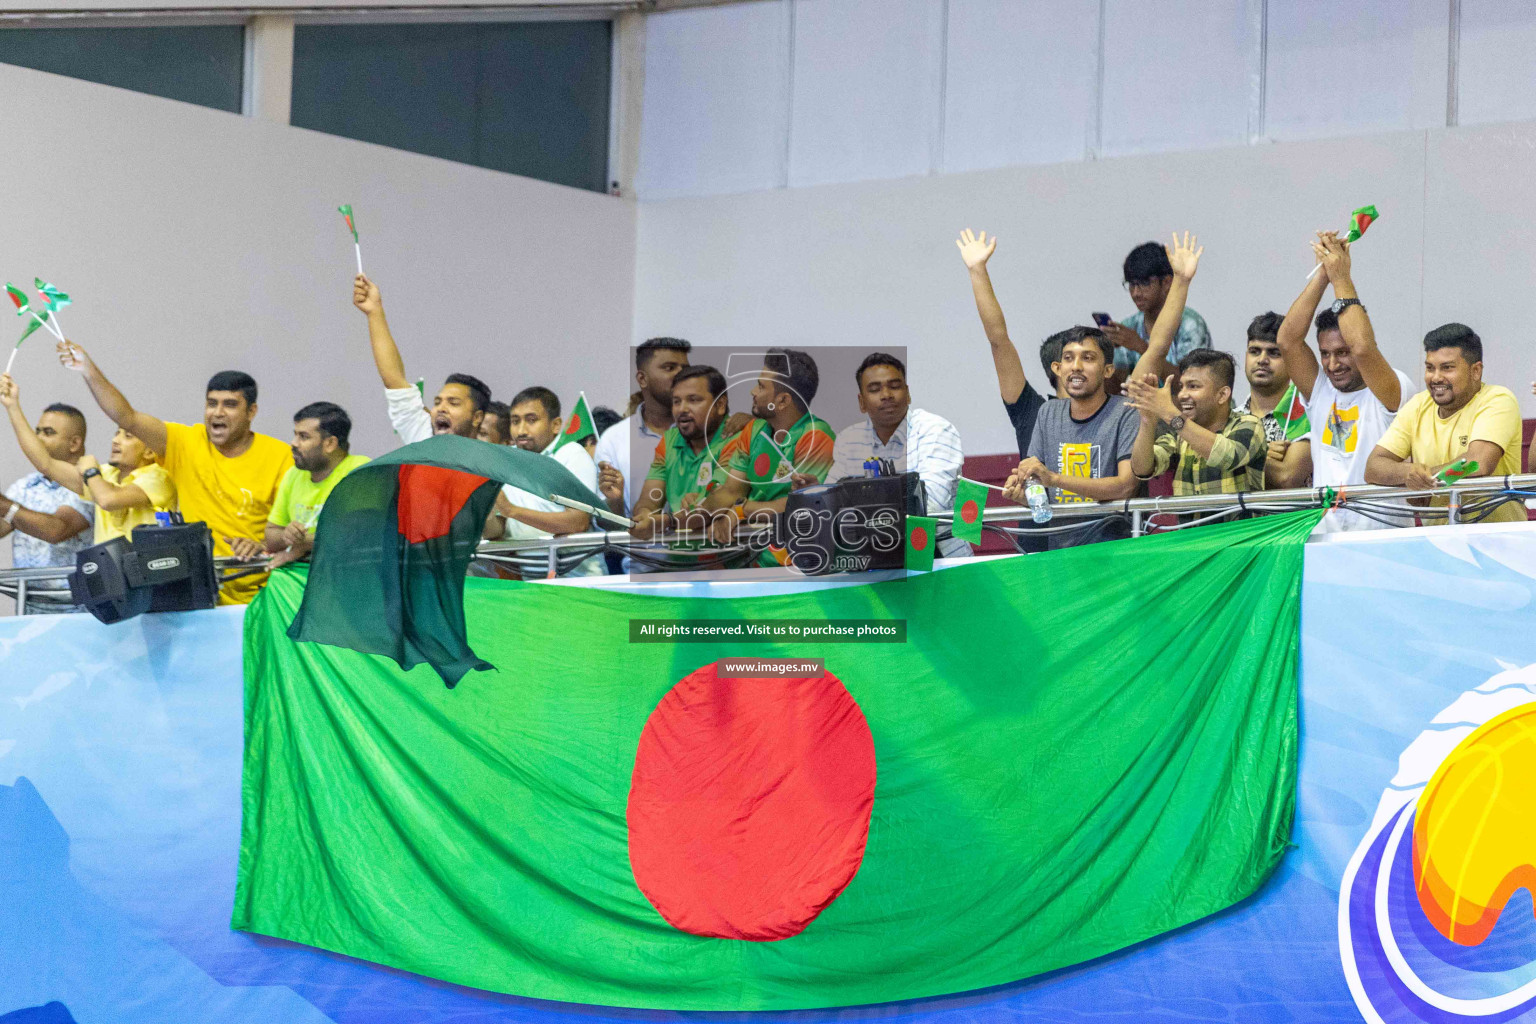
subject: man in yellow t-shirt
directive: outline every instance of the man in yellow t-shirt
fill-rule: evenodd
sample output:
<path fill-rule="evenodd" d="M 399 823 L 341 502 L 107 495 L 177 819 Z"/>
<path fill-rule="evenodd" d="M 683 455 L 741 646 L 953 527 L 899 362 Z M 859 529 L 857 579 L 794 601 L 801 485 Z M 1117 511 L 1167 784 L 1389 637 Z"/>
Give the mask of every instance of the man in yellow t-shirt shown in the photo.
<path fill-rule="evenodd" d="M 250 425 L 257 410 L 257 385 L 248 374 L 228 370 L 212 376 L 205 390 L 204 421 L 196 426 L 169 422 L 136 410 L 77 344 L 63 340 L 58 346 L 60 362 L 83 375 L 97 403 L 115 423 L 145 443 L 160 458 L 176 490 L 182 514 L 188 522 L 204 521 L 212 533 L 215 556 L 253 559 L 262 556 L 265 523 L 282 477 L 291 464 L 290 448 L 275 438 L 253 432 Z M 230 580 L 220 588 L 220 604 L 250 603 L 266 580 L 263 572 Z"/>
<path fill-rule="evenodd" d="M 1478 335 L 1465 325 L 1451 322 L 1428 333 L 1424 339 L 1426 391 L 1408 398 L 1370 455 L 1365 474 L 1366 483 L 1426 490 L 1441 486 L 1435 475 L 1446 466 L 1464 458 L 1478 462 L 1478 470 L 1469 476 L 1494 477 L 1520 474 L 1522 423 L 1517 399 L 1507 388 L 1483 383 L 1482 343 Z M 1527 517 L 1523 503 L 1515 499 L 1498 507 L 1482 521 L 1524 521 Z M 1436 498 L 1433 503 L 1444 507 L 1448 499 Z"/>
<path fill-rule="evenodd" d="M 307 557 L 313 546 L 316 525 L 325 502 L 337 484 L 355 469 L 369 461 L 366 456 L 349 454 L 350 417 L 340 406 L 323 401 L 304 406 L 294 416 L 294 438 L 291 448 L 294 465 L 283 477 L 265 526 L 265 548 L 273 555 L 272 568 Z"/>
<path fill-rule="evenodd" d="M 118 536 L 130 537 L 134 526 L 156 523 L 156 513 L 177 509 L 175 489 L 168 475 L 142 441 L 121 428 L 114 434 L 108 466 L 101 466 L 93 456 L 83 455 L 74 463 L 53 457 L 26 419 L 19 403 L 19 386 L 7 375 L 0 375 L 0 404 L 6 408 L 21 449 L 33 466 L 51 481 L 95 504 L 94 543 L 98 544 Z"/>

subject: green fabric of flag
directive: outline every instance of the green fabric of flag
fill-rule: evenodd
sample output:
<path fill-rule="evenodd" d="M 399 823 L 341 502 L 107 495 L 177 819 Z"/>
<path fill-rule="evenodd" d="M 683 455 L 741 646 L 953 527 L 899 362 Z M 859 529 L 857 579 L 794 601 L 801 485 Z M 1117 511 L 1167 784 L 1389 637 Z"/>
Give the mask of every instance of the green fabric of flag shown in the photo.
<path fill-rule="evenodd" d="M 62 292 L 55 286 L 39 278 L 35 278 L 35 286 L 41 295 L 47 308 L 51 310 L 57 310 L 71 304 L 72 300 L 68 294 Z"/>
<path fill-rule="evenodd" d="M 464 578 L 500 485 L 507 482 L 539 496 L 558 495 L 596 506 L 602 501 L 559 462 L 544 455 L 443 434 L 396 450 L 354 470 L 330 493 L 317 524 L 309 587 L 288 632 L 295 639 L 339 646 L 390 658 L 404 669 L 427 662 L 451 688 L 470 670 L 487 670 L 494 666 L 476 656 L 467 643 L 462 600 Z"/>
<path fill-rule="evenodd" d="M 19 347 L 30 335 L 43 326 L 49 315 L 46 309 L 43 313 L 35 315 L 28 321 L 21 336 L 16 343 L 16 347 Z"/>
<path fill-rule="evenodd" d="M 358 241 L 358 232 L 356 228 L 352 208 L 349 204 L 338 206 L 338 210 L 344 217 L 345 223 L 353 238 L 356 244 Z"/>
<path fill-rule="evenodd" d="M 974 990 L 1081 963 L 1197 921 L 1253 894 L 1281 860 L 1291 833 L 1296 787 L 1298 623 L 1303 543 L 1322 513 L 1313 511 L 959 566 L 884 583 L 742 598 L 679 598 L 477 578 L 466 582 L 465 615 L 478 652 L 504 668 L 445 690 L 430 672 L 336 647 L 292 643 L 285 632 L 305 586 L 301 570 L 280 570 L 245 616 L 245 739 L 242 836 L 232 926 L 476 988 L 576 1003 L 689 1010 L 763 1010 L 867 1004 Z M 905 642 L 643 642 L 644 623 L 713 620 L 905 621 Z M 825 658 L 826 676 L 800 680 L 720 679 L 715 661 L 741 656 Z M 344 583 L 355 602 L 364 576 L 326 579 L 316 564 L 304 600 Z"/>
<path fill-rule="evenodd" d="M 1373 204 L 1354 209 L 1351 214 L 1350 224 L 1342 241 L 1353 242 L 1359 239 L 1376 219 L 1380 219 L 1377 209 Z"/>
<path fill-rule="evenodd" d="M 1294 441 L 1305 438 L 1310 434 L 1310 425 L 1306 403 L 1293 381 L 1288 387 L 1275 407 L 1274 413 L 1280 420 L 1284 428 L 1286 441 Z"/>
<path fill-rule="evenodd" d="M 937 520 L 931 517 L 909 515 L 905 517 L 906 535 L 904 566 L 907 570 L 929 571 L 933 568 L 936 546 Z"/>
<path fill-rule="evenodd" d="M 953 508 L 952 536 L 979 545 L 982 538 L 982 512 L 985 508 L 988 490 L 984 485 L 959 477 L 956 484 Z"/>
<path fill-rule="evenodd" d="M 584 393 L 580 392 L 574 407 L 570 410 L 554 449 L 557 450 L 567 444 L 580 442 L 589 437 L 595 437 L 597 433 L 593 425 L 590 411 Z"/>
<path fill-rule="evenodd" d="M 25 292 L 8 282 L 5 287 L 8 295 L 16 306 L 18 315 L 26 315 L 30 310 L 30 299 Z"/>

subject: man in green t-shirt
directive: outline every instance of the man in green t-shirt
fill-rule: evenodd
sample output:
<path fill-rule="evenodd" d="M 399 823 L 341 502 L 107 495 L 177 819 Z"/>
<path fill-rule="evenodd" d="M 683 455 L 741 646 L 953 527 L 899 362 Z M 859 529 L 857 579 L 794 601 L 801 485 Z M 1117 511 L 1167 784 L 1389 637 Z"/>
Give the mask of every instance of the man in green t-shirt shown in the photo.
<path fill-rule="evenodd" d="M 727 441 L 723 425 L 729 414 L 725 377 L 713 367 L 695 364 L 679 372 L 672 382 L 672 424 L 658 444 L 633 514 L 636 523 L 631 532 L 635 537 L 650 538 L 663 532 L 687 529 L 704 531 L 708 521 L 700 514 L 691 523 L 685 513 L 700 506 L 715 484 L 716 471 L 721 459 L 721 450 Z"/>
<path fill-rule="evenodd" d="M 341 407 L 329 402 L 316 402 L 302 408 L 294 415 L 294 439 L 291 447 L 294 463 L 281 480 L 265 526 L 264 545 L 267 552 L 273 553 L 272 568 L 307 557 L 313 545 L 315 527 L 322 508 L 335 486 L 353 470 L 368 461 L 367 457 L 349 454 L 350 418 Z"/>
<path fill-rule="evenodd" d="M 812 356 L 801 350 L 776 348 L 767 350 L 764 367 L 752 392 L 752 422 L 724 446 L 715 483 L 704 504 L 708 510 L 735 510 L 735 516 L 720 515 L 711 520 L 714 540 L 728 544 L 734 537 L 736 520 L 745 520 L 751 525 L 765 524 L 784 512 L 791 487 L 823 482 L 832 465 L 835 433 L 826 422 L 811 414 L 809 405 L 819 388 L 819 372 Z M 765 551 L 761 562 L 766 565 L 785 564 L 786 557 L 780 548 Z"/>

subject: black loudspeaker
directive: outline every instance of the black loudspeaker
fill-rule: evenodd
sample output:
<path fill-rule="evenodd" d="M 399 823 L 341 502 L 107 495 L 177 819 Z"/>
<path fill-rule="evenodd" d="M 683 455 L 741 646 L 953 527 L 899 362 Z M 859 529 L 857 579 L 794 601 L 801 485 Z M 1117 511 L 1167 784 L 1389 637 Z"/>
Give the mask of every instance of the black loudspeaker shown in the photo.
<path fill-rule="evenodd" d="M 170 525 L 142 525 L 134 528 L 131 556 L 127 564 L 129 584 L 152 590 L 151 611 L 181 611 L 211 608 L 217 605 L 218 587 L 211 532 L 204 522 L 195 522 Z"/>
<path fill-rule="evenodd" d="M 925 489 L 917 473 L 870 477 L 849 477 L 837 483 L 809 487 L 791 493 L 776 528 L 795 569 L 807 575 L 903 568 L 904 563 L 906 514 L 921 514 L 926 506 Z"/>
<path fill-rule="evenodd" d="M 128 582 L 124 563 L 132 549 L 126 538 L 118 537 L 76 553 L 76 569 L 69 581 L 72 598 L 103 623 L 113 623 L 136 616 L 150 609 L 152 596 L 151 591 L 133 588 Z"/>
<path fill-rule="evenodd" d="M 214 607 L 217 601 L 218 585 L 214 565 L 211 533 L 204 522 L 164 526 L 147 525 L 134 528 L 132 544 L 121 536 L 77 553 L 77 566 L 69 581 L 72 598 L 104 623 L 118 622 L 149 611 L 179 611 Z"/>

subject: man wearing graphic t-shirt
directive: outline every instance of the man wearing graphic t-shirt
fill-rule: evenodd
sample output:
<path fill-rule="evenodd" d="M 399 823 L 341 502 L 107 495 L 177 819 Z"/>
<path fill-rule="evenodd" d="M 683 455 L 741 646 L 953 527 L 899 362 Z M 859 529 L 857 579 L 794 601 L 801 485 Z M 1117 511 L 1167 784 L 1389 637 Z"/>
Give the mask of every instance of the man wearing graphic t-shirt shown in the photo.
<path fill-rule="evenodd" d="M 1293 380 L 1306 402 L 1311 431 L 1309 436 L 1314 486 L 1340 488 L 1365 483 L 1366 462 L 1412 389 L 1409 377 L 1389 365 L 1376 343 L 1371 322 L 1352 282 L 1350 248 L 1332 232 L 1323 232 L 1313 244 L 1321 268 L 1294 301 L 1276 336 Z M 1323 532 L 1378 528 L 1385 524 L 1344 509 L 1335 509 L 1325 515 L 1319 527 Z M 1320 362 L 1305 340 L 1307 328 L 1327 286 L 1332 285 L 1335 302 L 1315 318 Z"/>

